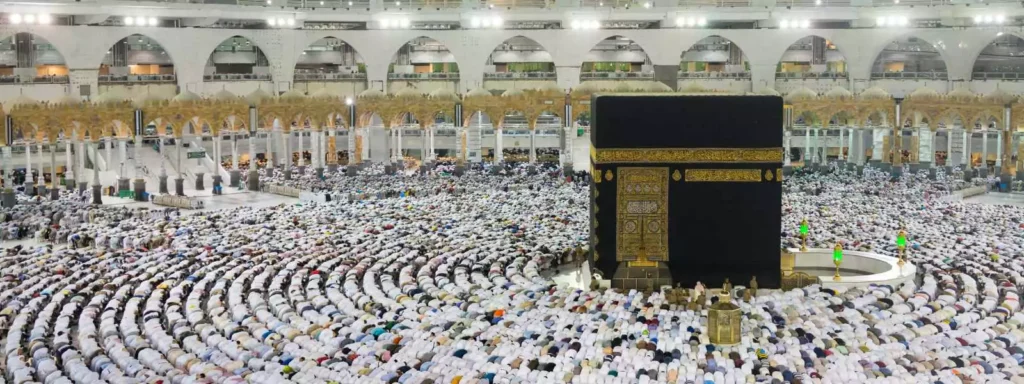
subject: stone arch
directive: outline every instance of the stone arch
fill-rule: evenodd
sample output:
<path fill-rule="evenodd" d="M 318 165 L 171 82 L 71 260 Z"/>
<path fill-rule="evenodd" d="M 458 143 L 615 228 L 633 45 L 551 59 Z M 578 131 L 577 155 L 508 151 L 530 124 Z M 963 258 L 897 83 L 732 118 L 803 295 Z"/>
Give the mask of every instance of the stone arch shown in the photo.
<path fill-rule="evenodd" d="M 516 35 L 505 39 L 494 47 L 488 54 L 485 65 L 496 66 L 496 63 L 514 63 L 518 64 L 523 63 L 521 70 L 514 70 L 506 65 L 505 73 L 528 72 L 546 72 L 555 73 L 555 61 L 549 49 L 534 39 L 523 35 Z M 502 54 L 499 52 L 518 52 L 515 48 L 518 42 L 521 45 L 532 44 L 541 48 L 533 51 L 522 50 L 521 52 L 531 52 L 529 53 L 520 53 L 518 58 L 515 53 Z M 538 65 L 528 65 L 530 64 L 540 64 L 539 68 L 549 64 L 549 68 L 533 71 L 534 67 L 538 67 Z M 520 77 L 516 77 L 512 79 L 527 79 L 531 78 L 527 75 Z M 552 80 L 557 84 L 557 73 Z M 523 61 L 508 61 L 508 60 L 520 59 Z M 496 70 L 495 73 L 501 73 Z"/>
<path fill-rule="evenodd" d="M 697 41 L 680 54 L 680 65 L 684 73 L 702 72 L 715 73 L 736 71 L 727 71 L 728 64 L 738 58 L 738 65 L 743 66 L 742 73 L 749 73 L 749 60 L 741 47 L 729 38 L 719 35 L 708 35 Z M 725 47 L 725 53 L 716 52 L 719 47 Z M 738 57 L 733 57 L 734 53 L 732 46 L 738 51 Z M 724 63 L 720 65 L 711 65 L 707 63 Z"/>
<path fill-rule="evenodd" d="M 1024 77 L 1024 54 L 1020 54 L 1024 49 L 1024 38 L 1012 33 L 999 32 L 996 37 L 992 38 L 977 54 L 973 59 L 971 70 L 973 79 L 986 79 L 1003 80 L 1003 73 L 1011 73 L 1015 75 L 1014 80 L 1017 76 Z M 1021 49 L 1012 49 L 1011 44 L 1016 44 Z"/>
<path fill-rule="evenodd" d="M 454 52 L 450 49 L 448 44 L 446 44 L 440 40 L 430 36 L 425 35 L 421 35 L 412 38 L 403 43 L 392 55 L 388 71 L 389 74 L 396 73 L 394 66 L 399 65 L 398 61 L 408 61 L 409 65 L 413 65 L 414 60 L 420 60 L 428 55 L 417 57 L 413 57 L 413 47 L 420 45 L 429 45 L 436 46 L 438 55 L 446 64 L 450 62 L 455 64 L 455 69 L 458 70 L 458 61 Z M 441 52 L 442 47 L 445 52 Z M 403 59 L 403 55 L 408 56 Z"/>
<path fill-rule="evenodd" d="M 233 35 L 216 44 L 207 57 L 207 63 L 212 63 L 214 56 L 225 43 L 230 43 L 233 47 L 229 53 L 237 54 L 239 49 L 243 49 L 243 55 L 245 50 L 251 49 L 253 56 L 253 67 L 260 66 L 265 66 L 260 64 L 264 64 L 270 74 L 274 71 L 269 70 L 273 66 L 270 57 L 263 48 L 259 46 L 254 39 L 240 35 Z M 217 81 L 215 80 L 207 80 L 204 75 L 204 81 Z M 270 81 L 274 81 L 272 74 Z M 236 72 L 236 70 L 231 70 L 231 72 Z M 266 60 L 264 63 L 260 60 Z M 229 75 L 234 73 L 225 73 Z M 217 73 L 216 68 L 214 73 Z"/>
<path fill-rule="evenodd" d="M 335 64 L 340 61 L 339 65 L 357 68 L 357 73 L 362 73 L 364 82 L 367 69 L 366 60 L 356 47 L 347 40 L 331 35 L 326 35 L 318 38 L 299 48 L 294 65 L 295 81 L 301 81 L 306 76 L 316 73 L 332 73 L 321 68 L 316 68 L 317 64 Z M 329 49 L 310 49 L 319 44 Z"/>
<path fill-rule="evenodd" d="M 19 37 L 23 37 L 31 39 L 30 43 L 34 46 L 40 44 L 45 44 L 53 47 L 52 56 L 35 50 L 32 66 L 36 68 L 36 72 L 33 76 L 69 76 L 70 67 L 68 63 L 69 57 L 65 54 L 60 45 L 56 44 L 53 39 L 47 38 L 41 31 L 31 30 L 16 30 L 14 33 L 6 34 L 0 37 L 0 41 L 9 41 L 13 44 L 17 44 Z M 63 38 L 55 36 L 54 40 Z M 41 73 L 39 67 L 43 67 Z M 73 48 L 70 52 L 74 52 Z M 27 83 L 30 81 L 22 81 Z"/>
<path fill-rule="evenodd" d="M 808 34 L 797 38 L 791 41 L 779 56 L 776 72 L 788 72 L 784 66 L 785 60 L 790 59 L 794 62 L 804 62 L 804 57 L 789 57 L 794 55 L 790 53 L 796 47 L 802 48 L 803 45 L 810 45 L 811 50 L 811 54 L 806 58 L 809 65 L 826 65 L 826 72 L 837 73 L 847 73 L 848 69 L 846 68 L 848 59 L 838 44 L 826 37 L 818 34 Z M 823 44 L 824 52 L 822 63 L 815 64 L 814 59 L 814 47 L 819 44 Z M 839 62 L 843 64 L 834 66 L 843 68 L 829 68 L 829 62 Z M 836 52 L 830 59 L 829 50 Z"/>
<path fill-rule="evenodd" d="M 594 76 L 593 73 L 608 72 L 619 72 L 620 69 L 627 69 L 632 72 L 638 61 L 641 65 L 651 63 L 651 60 L 645 49 L 634 39 L 620 34 L 615 34 L 607 37 L 592 45 L 581 57 L 581 81 L 588 80 Z M 601 68 L 595 68 L 595 63 L 602 63 L 602 46 L 610 48 L 609 51 L 618 53 L 620 61 L 608 61 L 612 68 L 604 68 L 607 65 L 600 65 Z M 622 55 L 623 49 L 621 48 L 625 48 L 626 53 Z M 621 61 L 623 59 L 629 61 Z"/>
<path fill-rule="evenodd" d="M 941 69 L 937 68 L 932 72 L 941 73 L 948 73 L 951 68 L 949 59 L 945 50 L 941 46 L 937 46 L 928 40 L 909 33 L 895 36 L 886 44 L 880 44 L 880 48 L 875 54 L 875 58 L 871 65 L 870 69 L 871 73 L 890 72 L 886 68 L 883 60 L 888 57 L 899 57 L 897 56 L 891 56 L 899 53 L 901 51 L 889 51 L 889 48 L 894 46 L 898 48 L 901 43 L 906 43 L 908 47 L 913 46 L 918 48 L 918 51 L 910 50 L 906 52 L 911 52 L 922 53 L 919 48 L 923 45 L 926 47 L 931 47 L 936 52 L 926 51 L 922 51 L 925 53 L 933 53 L 937 54 L 941 63 Z M 904 67 L 899 71 L 894 72 L 921 72 L 921 70 L 913 71 L 906 71 L 904 62 Z"/>
<path fill-rule="evenodd" d="M 116 45 L 123 42 L 130 46 L 132 45 L 132 39 L 136 39 L 137 44 L 146 44 L 151 46 L 155 43 L 156 47 L 159 48 L 159 54 L 154 54 L 153 57 L 158 58 L 162 56 L 166 56 L 173 70 L 175 64 L 174 57 L 161 42 L 148 34 L 138 33 L 133 33 L 126 35 L 118 35 L 117 39 L 106 46 L 108 47 L 107 53 L 102 56 L 102 61 L 96 65 L 101 68 L 101 73 L 104 64 L 108 61 L 107 57 L 111 55 L 113 48 L 116 48 Z M 130 66 L 127 61 L 123 64 Z"/>

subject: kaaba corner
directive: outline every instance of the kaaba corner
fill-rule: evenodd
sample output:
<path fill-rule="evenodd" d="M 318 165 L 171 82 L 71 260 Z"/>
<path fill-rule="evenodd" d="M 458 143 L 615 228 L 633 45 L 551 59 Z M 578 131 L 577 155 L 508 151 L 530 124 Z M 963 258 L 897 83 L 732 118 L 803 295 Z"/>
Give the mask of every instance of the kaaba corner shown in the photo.
<path fill-rule="evenodd" d="M 591 262 L 604 276 L 611 277 L 613 288 L 651 290 L 665 285 L 680 284 L 690 287 L 699 281 L 708 286 L 719 286 L 727 279 L 736 282 L 757 278 L 762 287 L 780 287 L 780 249 L 783 116 L 783 99 L 773 96 L 697 96 L 656 95 L 595 95 L 592 100 L 591 193 Z"/>

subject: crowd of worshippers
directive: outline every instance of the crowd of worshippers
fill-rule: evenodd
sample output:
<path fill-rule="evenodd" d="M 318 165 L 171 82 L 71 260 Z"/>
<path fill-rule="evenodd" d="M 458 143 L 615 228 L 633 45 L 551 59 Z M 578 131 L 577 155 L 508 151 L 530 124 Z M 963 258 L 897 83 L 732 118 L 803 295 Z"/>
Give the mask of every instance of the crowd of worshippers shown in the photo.
<path fill-rule="evenodd" d="M 897 232 L 906 230 L 908 258 L 920 273 L 912 283 L 834 290 L 815 285 L 790 291 L 762 289 L 745 300 L 733 300 L 742 310 L 742 342 L 727 347 L 710 343 L 705 307 L 717 298 L 710 294 L 692 294 L 708 301 L 697 306 L 678 304 L 677 293 L 595 290 L 554 283 L 549 274 L 560 259 L 585 247 L 590 226 L 586 183 L 538 171 L 499 176 L 472 170 L 462 177 L 369 174 L 350 178 L 345 188 L 383 189 L 397 182 L 453 186 L 463 194 L 418 194 L 404 198 L 295 204 L 196 212 L 90 207 L 73 198 L 16 207 L 12 217 L 65 231 L 53 245 L 11 247 L 0 255 L 0 371 L 7 382 L 90 383 L 670 383 L 1024 383 L 1024 337 L 1019 330 L 1024 321 L 1018 286 L 1024 283 L 1024 207 L 980 204 L 950 198 L 956 189 L 988 182 L 981 179 L 966 183 L 941 172 L 933 182 L 925 172 L 897 177 L 868 168 L 862 176 L 836 168 L 822 172 L 797 174 L 784 180 L 782 246 L 800 246 L 799 221 L 809 221 L 808 247 L 862 250 L 895 257 Z M 724 294 L 751 292 L 737 285 Z"/>

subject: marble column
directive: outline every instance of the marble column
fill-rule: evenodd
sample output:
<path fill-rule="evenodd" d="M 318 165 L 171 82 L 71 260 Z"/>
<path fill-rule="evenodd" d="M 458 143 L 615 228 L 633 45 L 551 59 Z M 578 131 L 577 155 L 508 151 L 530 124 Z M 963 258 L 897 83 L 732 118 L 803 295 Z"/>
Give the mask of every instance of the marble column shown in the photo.
<path fill-rule="evenodd" d="M 844 154 L 845 144 L 846 143 L 844 134 L 846 130 L 845 128 L 840 128 L 839 131 L 838 149 L 837 160 L 839 162 L 844 162 L 845 160 Z"/>
<path fill-rule="evenodd" d="M 531 164 L 536 163 L 536 158 L 535 135 L 535 130 L 531 129 L 529 135 L 530 133 L 529 142 L 529 161 Z"/>
<path fill-rule="evenodd" d="M 953 165 L 952 158 L 952 151 L 953 133 L 951 128 L 947 128 L 945 132 L 946 134 L 946 140 L 947 144 L 946 149 L 946 157 L 944 161 L 944 166 L 949 167 Z"/>
<path fill-rule="evenodd" d="M 399 163 L 404 163 L 404 157 L 402 149 L 403 130 L 405 129 L 400 127 L 397 131 L 396 143 L 397 153 L 397 158 Z"/>
<path fill-rule="evenodd" d="M 430 130 L 429 146 L 430 156 L 431 162 L 432 160 L 433 162 L 436 157 L 435 136 L 436 136 L 436 127 L 431 127 Z"/>
<path fill-rule="evenodd" d="M 301 174 L 304 170 L 306 165 L 304 157 L 304 143 L 305 139 L 304 136 L 306 129 L 299 129 L 297 133 L 298 133 L 298 142 L 297 144 L 298 160 L 297 164 Z"/>
<path fill-rule="evenodd" d="M 27 187 L 29 185 L 34 185 L 34 180 L 32 176 L 31 148 L 31 144 L 25 144 L 26 166 L 25 168 L 26 172 L 26 178 L 24 183 Z"/>
<path fill-rule="evenodd" d="M 50 194 L 51 200 L 55 200 L 59 199 L 59 181 L 57 175 L 57 170 L 56 153 L 57 145 L 55 141 L 51 141 L 50 146 L 49 144 L 50 150 L 51 181 Z"/>
<path fill-rule="evenodd" d="M 808 126 L 804 130 L 805 135 L 804 136 L 805 140 L 803 162 L 805 167 L 811 163 L 811 151 L 810 147 L 811 139 L 811 130 Z"/>
<path fill-rule="evenodd" d="M 233 170 L 240 170 L 239 165 L 239 161 L 237 137 L 233 132 L 231 138 L 231 152 L 232 150 L 231 165 Z"/>
<path fill-rule="evenodd" d="M 44 165 L 45 167 L 44 147 L 41 141 L 37 146 L 39 155 L 38 170 L 38 176 L 37 183 L 40 187 L 36 189 L 44 189 L 45 185 L 45 172 Z"/>
<path fill-rule="evenodd" d="M 92 187 L 92 203 L 98 205 L 102 204 L 102 187 L 100 183 L 99 170 L 94 162 L 93 170 Z M 94 138 L 90 145 L 93 147 L 94 153 L 99 154 L 98 147 L 98 138 Z M 107 145 L 108 150 L 109 149 L 110 145 Z"/>
<path fill-rule="evenodd" d="M 792 140 L 791 130 L 785 128 L 783 132 L 784 148 L 784 163 L 783 165 L 787 167 L 791 166 L 791 138 Z"/>
<path fill-rule="evenodd" d="M 995 168 L 1000 169 L 1002 165 L 1002 144 L 1001 146 L 1003 133 L 1002 131 L 997 131 L 997 144 L 996 149 L 997 155 L 995 161 Z"/>
<path fill-rule="evenodd" d="M 847 148 L 846 158 L 847 162 L 856 162 L 856 158 L 854 156 L 854 136 L 856 129 L 854 128 L 849 128 Z"/>
<path fill-rule="evenodd" d="M 971 160 L 970 160 L 972 152 L 971 145 L 971 135 L 965 130 L 962 135 L 963 139 L 964 147 L 962 155 L 962 164 L 968 169 L 972 168 Z"/>
<path fill-rule="evenodd" d="M 72 150 L 72 141 L 74 140 L 75 134 L 73 133 L 71 137 L 65 136 L 64 141 L 66 157 L 65 158 L 65 185 L 69 190 L 73 190 L 75 186 L 74 158 Z"/>
<path fill-rule="evenodd" d="M 113 148 L 113 138 L 107 138 L 104 143 L 105 160 L 106 164 L 106 169 L 108 172 L 112 166 L 113 168 L 112 146 Z M 99 153 L 97 150 L 96 154 L 99 155 Z"/>
<path fill-rule="evenodd" d="M 495 130 L 495 147 L 494 160 L 497 165 L 503 162 L 503 128 L 499 126 Z"/>
<path fill-rule="evenodd" d="M 293 160 L 293 155 L 292 148 L 290 145 L 290 139 L 292 135 L 292 131 L 288 131 L 283 134 L 284 146 L 283 144 L 284 152 L 283 160 L 284 162 L 282 165 L 284 169 L 286 179 L 290 179 L 290 174 L 292 166 Z"/>
<path fill-rule="evenodd" d="M 985 174 L 982 176 L 987 176 L 987 171 L 988 167 L 987 163 L 988 147 L 987 143 L 988 141 L 988 129 L 986 128 L 982 130 L 982 149 L 981 168 Z"/>

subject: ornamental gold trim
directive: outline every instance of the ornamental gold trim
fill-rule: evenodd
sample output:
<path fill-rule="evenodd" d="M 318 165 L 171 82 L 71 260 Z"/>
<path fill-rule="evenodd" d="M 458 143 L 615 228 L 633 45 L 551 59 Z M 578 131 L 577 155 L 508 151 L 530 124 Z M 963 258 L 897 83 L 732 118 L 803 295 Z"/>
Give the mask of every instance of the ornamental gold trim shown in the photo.
<path fill-rule="evenodd" d="M 762 182 L 762 171 L 759 169 L 686 169 L 684 178 L 686 182 Z"/>
<path fill-rule="evenodd" d="M 596 164 L 609 163 L 781 163 L 783 159 L 783 148 L 778 148 L 616 148 L 592 149 L 592 162 Z"/>

